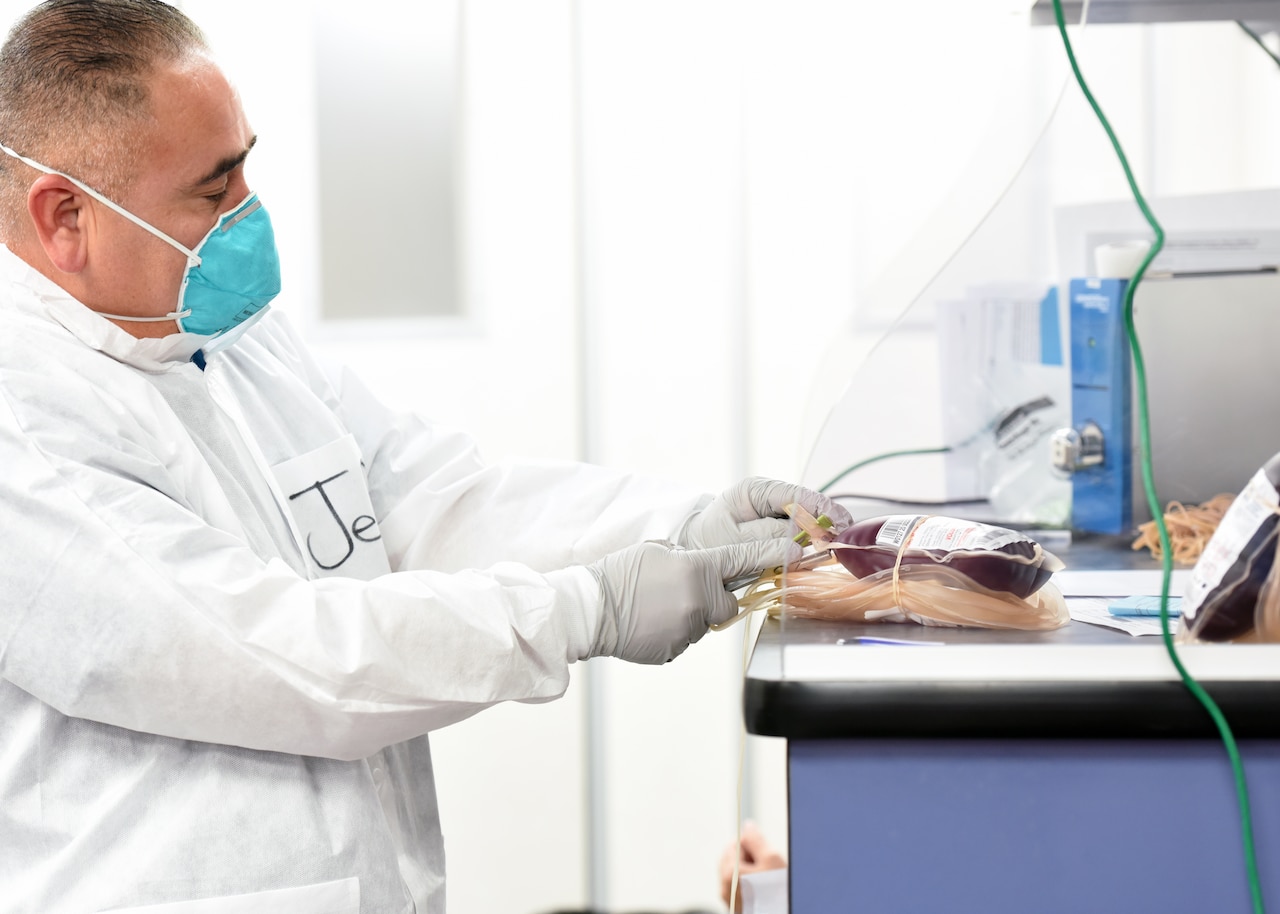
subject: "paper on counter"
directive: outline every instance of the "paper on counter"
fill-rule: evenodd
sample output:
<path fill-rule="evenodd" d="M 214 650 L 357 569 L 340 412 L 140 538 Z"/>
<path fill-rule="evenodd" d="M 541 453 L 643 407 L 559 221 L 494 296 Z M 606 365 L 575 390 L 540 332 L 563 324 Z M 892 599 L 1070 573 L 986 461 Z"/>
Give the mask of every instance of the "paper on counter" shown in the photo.
<path fill-rule="evenodd" d="M 1054 574 L 1052 581 L 1065 597 L 1123 597 L 1161 594 L 1162 572 L 1158 570 L 1122 570 L 1094 571 L 1065 569 Z M 1176 596 L 1181 595 L 1191 572 L 1187 569 L 1176 569 L 1171 573 L 1170 594 Z"/>
<path fill-rule="evenodd" d="M 1103 626 L 1122 631 L 1134 636 L 1162 635 L 1161 618 L 1157 617 L 1114 616 L 1108 611 L 1108 600 L 1076 597 L 1070 597 L 1066 599 L 1071 620 Z M 1170 618 L 1171 631 L 1177 631 L 1177 614 Z"/>

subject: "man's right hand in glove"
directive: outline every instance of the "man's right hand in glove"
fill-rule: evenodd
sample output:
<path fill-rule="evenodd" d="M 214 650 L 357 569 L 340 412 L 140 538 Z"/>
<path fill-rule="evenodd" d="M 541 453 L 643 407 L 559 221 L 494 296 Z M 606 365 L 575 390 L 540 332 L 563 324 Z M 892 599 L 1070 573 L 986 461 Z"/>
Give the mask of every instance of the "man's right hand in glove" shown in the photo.
<path fill-rule="evenodd" d="M 726 621 L 737 613 L 737 605 L 725 582 L 796 561 L 802 550 L 787 537 L 699 549 L 687 549 L 658 541 L 644 542 L 608 555 L 588 567 L 601 585 L 602 619 L 590 656 L 613 656 L 637 663 L 662 664 L 680 654 L 689 644 L 700 639 L 711 625 Z"/>

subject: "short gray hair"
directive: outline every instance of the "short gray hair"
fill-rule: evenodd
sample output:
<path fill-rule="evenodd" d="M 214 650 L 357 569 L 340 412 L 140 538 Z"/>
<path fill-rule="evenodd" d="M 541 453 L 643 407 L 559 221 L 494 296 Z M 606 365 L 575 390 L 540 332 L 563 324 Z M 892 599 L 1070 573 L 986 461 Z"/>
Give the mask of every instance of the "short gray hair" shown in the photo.
<path fill-rule="evenodd" d="M 149 114 L 148 78 L 157 67 L 209 49 L 200 29 L 179 10 L 160 0 L 46 0 L 17 21 L 0 51 L 0 142 L 20 153 L 76 177 L 108 196 L 119 195 L 134 178 L 136 156 L 129 146 L 138 125 Z M 28 167 L 0 155 L 0 227 L 9 239 L 25 217 L 27 192 L 33 177 Z"/>

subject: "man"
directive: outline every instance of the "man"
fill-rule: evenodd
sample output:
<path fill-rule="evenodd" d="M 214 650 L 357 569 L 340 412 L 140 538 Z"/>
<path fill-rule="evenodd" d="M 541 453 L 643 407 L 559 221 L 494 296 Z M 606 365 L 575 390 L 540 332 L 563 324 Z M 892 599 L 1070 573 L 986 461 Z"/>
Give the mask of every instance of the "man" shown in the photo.
<path fill-rule="evenodd" d="M 444 910 L 444 865 L 426 733 L 503 700 L 544 701 L 563 694 L 570 662 L 604 654 L 642 663 L 665 663 L 736 609 L 725 582 L 795 558 L 781 510 L 791 500 L 844 522 L 848 516 L 816 493 L 768 480 L 748 480 L 716 499 L 584 465 L 483 466 L 468 438 L 386 410 L 349 374 L 321 366 L 268 304 L 280 285 L 271 225 L 244 172 L 256 136 L 193 23 L 158 0 L 49 0 L 20 21 L 0 54 L 0 412 L 0 544 L 0 911 L 53 913 L 113 910 L 387 912 Z"/>

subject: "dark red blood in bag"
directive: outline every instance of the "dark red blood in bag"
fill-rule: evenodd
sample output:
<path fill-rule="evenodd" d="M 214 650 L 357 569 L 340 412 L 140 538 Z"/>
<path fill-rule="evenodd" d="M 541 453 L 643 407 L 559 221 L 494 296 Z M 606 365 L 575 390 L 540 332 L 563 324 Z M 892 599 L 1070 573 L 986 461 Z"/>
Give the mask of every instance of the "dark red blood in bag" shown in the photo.
<path fill-rule="evenodd" d="M 1037 554 L 1036 542 L 1008 530 L 1009 535 L 1019 538 L 993 549 L 927 550 L 908 547 L 902 555 L 902 567 L 925 565 L 945 565 L 964 575 L 979 585 L 993 591 L 1004 591 L 1023 599 L 1040 589 L 1051 577 L 1052 571 L 1042 567 L 1039 562 L 1017 561 L 1012 558 L 1033 559 Z M 836 548 L 831 551 L 844 567 L 856 577 L 862 578 L 893 567 L 897 558 L 898 547 L 876 544 L 877 535 L 890 517 L 879 517 L 861 521 L 849 526 L 835 538 L 839 542 L 863 548 Z"/>

